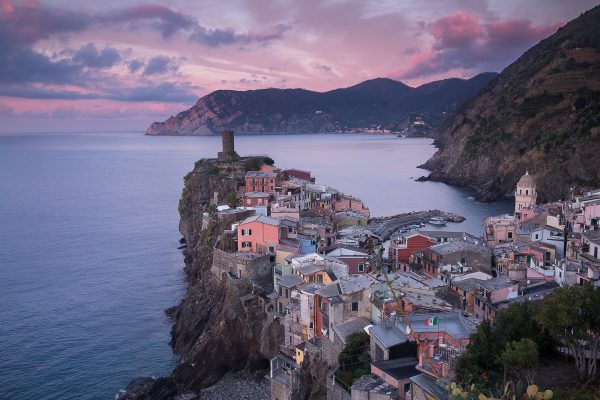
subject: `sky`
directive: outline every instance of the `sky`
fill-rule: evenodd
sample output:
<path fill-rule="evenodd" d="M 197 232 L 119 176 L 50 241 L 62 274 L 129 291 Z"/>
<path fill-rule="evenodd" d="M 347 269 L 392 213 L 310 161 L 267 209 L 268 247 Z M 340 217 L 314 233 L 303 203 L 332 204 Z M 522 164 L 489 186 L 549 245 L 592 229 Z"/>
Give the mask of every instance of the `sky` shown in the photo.
<path fill-rule="evenodd" d="M 384 77 L 400 80 L 412 86 L 450 77 L 469 78 L 481 72 L 501 71 L 530 47 L 551 34 L 560 26 L 598 4 L 598 0 L 303 0 L 207 0 L 197 1 L 167 0 L 153 3 L 136 0 L 52 0 L 0 0 L 0 132 L 144 131 L 152 121 L 159 121 L 188 108 L 202 96 L 219 89 L 302 88 L 320 91 L 349 86 L 368 79 Z"/>

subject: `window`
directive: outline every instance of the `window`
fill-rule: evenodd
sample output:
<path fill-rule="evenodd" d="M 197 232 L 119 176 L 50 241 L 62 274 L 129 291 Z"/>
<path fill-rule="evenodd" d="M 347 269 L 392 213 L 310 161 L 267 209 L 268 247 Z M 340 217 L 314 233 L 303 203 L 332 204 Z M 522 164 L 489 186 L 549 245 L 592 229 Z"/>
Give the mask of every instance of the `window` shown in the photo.
<path fill-rule="evenodd" d="M 242 242 L 242 248 L 252 248 L 252 242 Z"/>
<path fill-rule="evenodd" d="M 268 252 L 270 253 L 274 253 L 275 249 L 274 246 L 269 246 L 268 248 Z"/>
<path fill-rule="evenodd" d="M 460 264 L 464 264 L 466 263 L 466 259 L 465 257 L 461 257 L 460 262 L 462 263 Z"/>
<path fill-rule="evenodd" d="M 291 227 L 288 227 L 288 232 L 291 233 L 293 232 L 293 227 L 289 226 Z"/>
<path fill-rule="evenodd" d="M 285 288 L 285 298 L 289 298 L 289 289 L 287 288 Z"/>
<path fill-rule="evenodd" d="M 279 295 L 279 296 L 283 296 L 283 289 L 280 285 L 278 289 Z"/>
<path fill-rule="evenodd" d="M 365 267 L 364 263 L 359 263 L 358 266 L 358 272 L 364 272 Z"/>
<path fill-rule="evenodd" d="M 351 307 L 352 311 L 358 311 L 358 302 L 352 302 L 352 303 Z"/>
<path fill-rule="evenodd" d="M 508 232 L 508 238 L 511 239 L 513 238 L 513 232 Z"/>
<path fill-rule="evenodd" d="M 248 236 L 252 234 L 252 230 L 250 229 L 242 229 L 241 233 L 243 237 L 244 236 Z"/>
<path fill-rule="evenodd" d="M 526 191 L 526 195 L 528 195 L 529 194 L 527 189 Z"/>

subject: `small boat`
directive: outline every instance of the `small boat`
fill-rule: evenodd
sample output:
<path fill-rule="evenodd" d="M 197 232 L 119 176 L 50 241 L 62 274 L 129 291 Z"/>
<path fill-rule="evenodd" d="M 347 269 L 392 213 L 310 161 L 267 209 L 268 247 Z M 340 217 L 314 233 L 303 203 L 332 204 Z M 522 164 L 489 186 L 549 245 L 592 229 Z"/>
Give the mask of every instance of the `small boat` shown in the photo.
<path fill-rule="evenodd" d="M 440 217 L 434 217 L 429 220 L 429 224 L 436 226 L 445 226 L 446 224 L 446 222 L 444 218 Z"/>

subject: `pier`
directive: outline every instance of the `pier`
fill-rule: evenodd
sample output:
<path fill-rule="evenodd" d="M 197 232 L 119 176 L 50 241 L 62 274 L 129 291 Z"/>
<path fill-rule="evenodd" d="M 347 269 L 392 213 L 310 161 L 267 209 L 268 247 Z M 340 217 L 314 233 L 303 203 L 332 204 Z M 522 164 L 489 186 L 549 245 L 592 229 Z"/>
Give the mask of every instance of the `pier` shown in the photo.
<path fill-rule="evenodd" d="M 437 217 L 442 218 L 448 222 L 461 222 L 465 220 L 463 216 L 439 210 L 429 210 L 427 211 L 422 211 L 399 214 L 392 216 L 372 218 L 369 222 L 368 229 L 373 233 L 380 237 L 384 241 L 389 239 L 393 233 L 400 229 L 423 223 L 428 223 L 431 218 Z"/>

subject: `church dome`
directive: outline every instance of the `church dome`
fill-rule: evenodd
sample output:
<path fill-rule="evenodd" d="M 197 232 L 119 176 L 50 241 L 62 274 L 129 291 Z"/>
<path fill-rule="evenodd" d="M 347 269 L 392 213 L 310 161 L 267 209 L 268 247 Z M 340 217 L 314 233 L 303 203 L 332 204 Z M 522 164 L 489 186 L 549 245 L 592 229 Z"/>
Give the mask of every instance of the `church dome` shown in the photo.
<path fill-rule="evenodd" d="M 535 182 L 532 176 L 527 172 L 520 179 L 517 184 L 517 187 L 528 188 L 534 188 L 536 187 Z"/>

